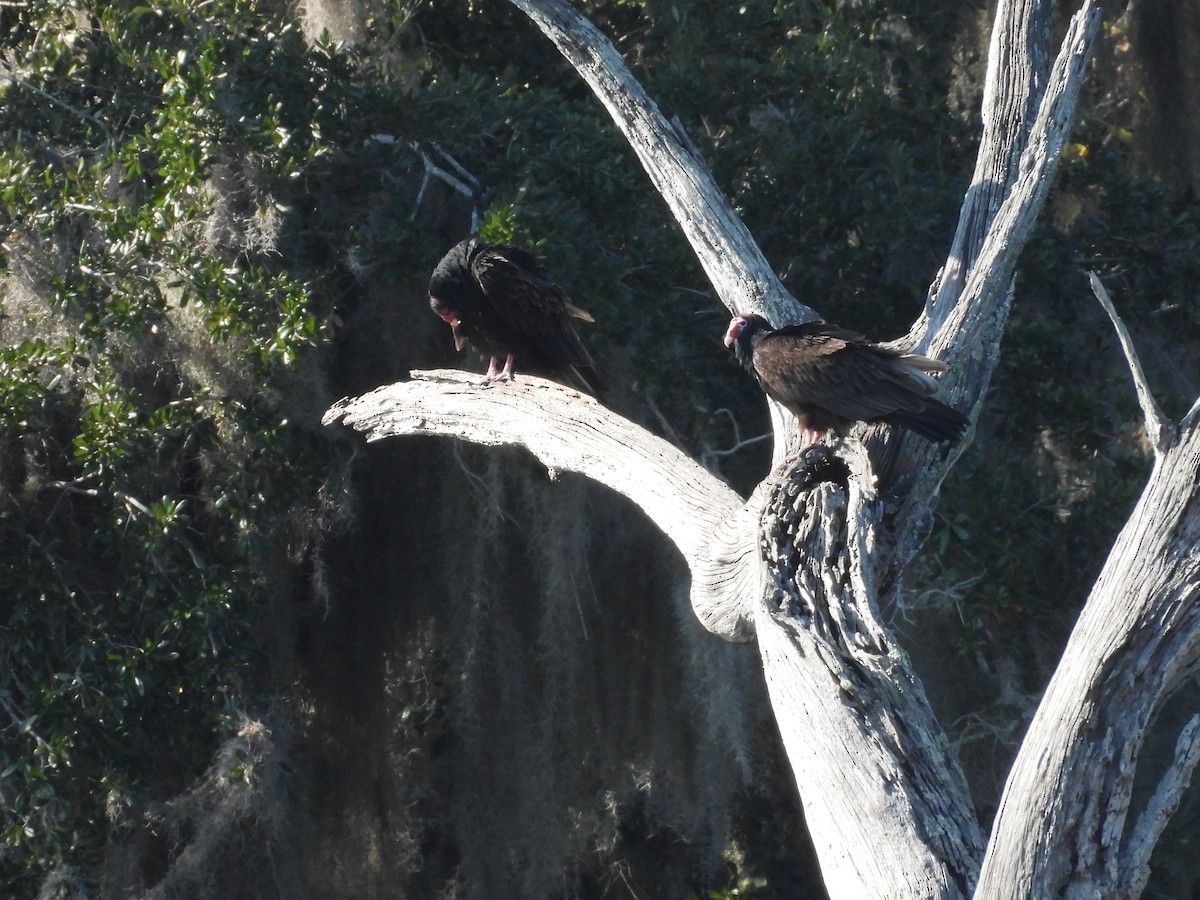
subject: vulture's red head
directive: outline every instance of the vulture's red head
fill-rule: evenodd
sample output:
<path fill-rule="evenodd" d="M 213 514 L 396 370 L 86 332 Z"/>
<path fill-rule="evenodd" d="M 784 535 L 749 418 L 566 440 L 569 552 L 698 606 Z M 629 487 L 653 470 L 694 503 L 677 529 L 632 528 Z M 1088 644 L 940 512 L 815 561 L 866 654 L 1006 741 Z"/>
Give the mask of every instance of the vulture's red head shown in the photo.
<path fill-rule="evenodd" d="M 732 317 L 724 337 L 724 345 L 728 348 L 732 346 L 742 335 L 751 322 L 751 316 L 743 315 Z"/>
<path fill-rule="evenodd" d="M 770 331 L 770 325 L 763 317 L 753 314 L 734 316 L 730 322 L 724 337 L 724 345 L 733 351 L 738 360 L 745 366 L 751 367 L 756 335 L 764 335 Z"/>
<path fill-rule="evenodd" d="M 765 318 L 756 314 L 746 314 L 733 317 L 730 322 L 724 338 L 725 347 L 730 347 L 736 343 L 749 349 L 750 340 L 760 333 L 771 331 L 771 326 Z"/>

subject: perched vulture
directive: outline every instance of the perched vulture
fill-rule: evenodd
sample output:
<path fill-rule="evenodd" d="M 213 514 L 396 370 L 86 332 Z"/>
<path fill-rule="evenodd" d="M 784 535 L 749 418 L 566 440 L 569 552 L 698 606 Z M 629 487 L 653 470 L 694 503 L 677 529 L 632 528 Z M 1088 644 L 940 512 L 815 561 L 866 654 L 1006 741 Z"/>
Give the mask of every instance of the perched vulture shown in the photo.
<path fill-rule="evenodd" d="M 507 381 L 513 377 L 514 369 L 554 379 L 597 396 L 604 388 L 595 371 L 593 359 L 582 344 L 569 321 L 571 316 L 592 322 L 592 315 L 570 303 L 562 289 L 548 279 L 535 255 L 515 247 L 490 245 L 473 237 L 452 247 L 433 270 L 429 285 L 430 308 L 452 327 L 456 349 L 461 350 L 465 340 L 490 362 L 485 381 Z"/>
<path fill-rule="evenodd" d="M 765 392 L 795 415 L 803 434 L 802 447 L 812 446 L 828 430 L 844 436 L 855 421 L 878 422 L 904 427 L 931 441 L 958 441 L 969 423 L 963 414 L 934 398 L 939 383 L 929 374 L 946 370 L 944 362 L 923 356 L 898 352 L 868 341 L 861 335 L 821 321 L 774 329 L 759 315 L 743 315 L 732 318 L 723 341 L 748 371 L 757 378 Z"/>

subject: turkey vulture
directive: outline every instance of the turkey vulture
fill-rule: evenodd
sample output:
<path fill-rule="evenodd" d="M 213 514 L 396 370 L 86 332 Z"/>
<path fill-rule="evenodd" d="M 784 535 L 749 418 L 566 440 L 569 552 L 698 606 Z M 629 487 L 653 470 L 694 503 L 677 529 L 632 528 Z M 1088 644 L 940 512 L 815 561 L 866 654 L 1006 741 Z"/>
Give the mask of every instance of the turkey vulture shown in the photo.
<path fill-rule="evenodd" d="M 593 359 L 578 338 L 570 322 L 570 316 L 593 322 L 592 316 L 569 301 L 562 289 L 548 279 L 535 255 L 517 247 L 489 245 L 476 237 L 462 241 L 451 248 L 434 269 L 429 284 L 430 307 L 452 328 L 456 349 L 461 350 L 465 340 L 490 361 L 485 382 L 511 380 L 515 368 L 554 379 L 597 396 L 604 388 L 595 371 Z"/>
<path fill-rule="evenodd" d="M 756 377 L 765 392 L 795 415 L 803 434 L 802 448 L 810 447 L 829 429 L 843 436 L 855 421 L 881 422 L 906 428 L 931 441 L 957 441 L 962 437 L 969 420 L 960 412 L 933 398 L 939 383 L 928 373 L 945 371 L 946 363 L 926 357 L 898 352 L 868 341 L 863 336 L 820 320 L 773 330 L 767 321 L 759 315 L 740 315 L 732 319 L 723 340 L 747 370 Z"/>

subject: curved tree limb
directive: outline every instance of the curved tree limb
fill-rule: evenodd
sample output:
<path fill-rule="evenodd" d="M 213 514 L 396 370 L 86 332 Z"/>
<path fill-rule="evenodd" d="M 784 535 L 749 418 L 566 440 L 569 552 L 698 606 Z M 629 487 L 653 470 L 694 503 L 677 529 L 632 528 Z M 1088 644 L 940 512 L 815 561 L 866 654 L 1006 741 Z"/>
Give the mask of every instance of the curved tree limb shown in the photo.
<path fill-rule="evenodd" d="M 890 897 L 966 896 L 983 844 L 968 800 L 965 783 L 905 654 L 886 632 L 874 603 L 873 560 L 882 505 L 872 489 L 867 456 L 852 444 L 843 448 L 855 471 L 844 485 L 810 488 L 802 464 L 782 467 L 747 502 L 676 448 L 572 389 L 528 375 L 508 384 L 480 385 L 478 375 L 438 369 L 336 404 L 322 418 L 326 425 L 341 421 L 375 441 L 391 436 L 420 434 L 450 436 L 486 445 L 511 444 L 525 447 L 550 469 L 579 472 L 629 497 L 679 546 L 691 569 L 693 609 L 708 630 L 733 641 L 757 637 L 779 726 L 822 857 L 823 872 L 833 896 L 872 896 L 887 884 Z M 861 845 L 877 848 L 872 854 L 846 852 Z"/>
<path fill-rule="evenodd" d="M 788 293 L 763 256 L 760 249 L 713 180 L 708 169 L 677 125 L 670 123 L 629 70 L 619 52 L 607 38 L 565 0 L 509 0 L 533 20 L 593 90 L 634 149 L 656 189 L 663 196 L 700 261 L 720 299 L 732 313 L 758 311 L 777 324 L 818 318 L 817 314 L 800 304 Z"/>
<path fill-rule="evenodd" d="M 693 573 L 693 608 L 701 622 L 720 637 L 741 641 L 751 638 L 748 614 L 729 602 L 729 571 L 710 562 L 714 534 L 727 535 L 724 525 L 744 503 L 734 491 L 677 448 L 608 409 L 589 396 L 544 379 L 523 375 L 509 383 L 480 384 L 480 376 L 452 369 L 411 372 L 412 380 L 383 387 L 356 398 L 341 400 L 327 411 L 322 422 L 327 425 L 340 421 L 374 441 L 393 436 L 422 434 L 454 437 L 489 446 L 516 445 L 527 448 L 554 474 L 558 470 L 576 472 L 616 490 L 639 506 L 679 549 Z"/>

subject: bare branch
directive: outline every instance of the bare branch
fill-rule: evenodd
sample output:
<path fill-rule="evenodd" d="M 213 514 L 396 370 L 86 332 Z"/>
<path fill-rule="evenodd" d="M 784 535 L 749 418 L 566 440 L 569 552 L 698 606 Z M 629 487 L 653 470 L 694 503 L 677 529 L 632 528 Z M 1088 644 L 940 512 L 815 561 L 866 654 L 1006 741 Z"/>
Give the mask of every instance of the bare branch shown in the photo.
<path fill-rule="evenodd" d="M 1126 891 L 1123 844 L 1138 755 L 1154 712 L 1200 667 L 1200 507 L 1194 491 L 1200 480 L 1200 429 L 1194 422 L 1156 461 L 1147 486 L 1118 537 L 1076 625 L 1021 746 L 1004 791 L 980 877 L 977 899 L 1076 896 L 1130 896 Z"/>
<path fill-rule="evenodd" d="M 1152 852 L 1169 820 L 1178 808 L 1182 796 L 1190 784 L 1192 775 L 1200 758 L 1200 716 L 1193 716 L 1179 735 L 1172 764 L 1160 782 L 1132 831 L 1123 868 L 1131 879 L 1127 896 L 1136 897 L 1143 893 L 1150 874 L 1149 862 Z"/>
<path fill-rule="evenodd" d="M 536 23 L 598 96 L 638 156 L 656 189 L 665 199 L 725 306 L 734 312 L 758 311 L 777 324 L 818 318 L 817 314 L 797 302 L 783 287 L 742 222 L 719 190 L 705 165 L 678 127 L 669 122 L 631 73 L 613 44 L 565 0 L 510 0 Z"/>
<path fill-rule="evenodd" d="M 1001 125 L 986 128 L 975 176 L 964 201 L 964 209 L 948 260 L 931 290 L 924 314 L 906 337 L 894 343 L 946 360 L 952 367 L 943 382 L 947 402 L 962 408 L 977 408 L 987 391 L 999 354 L 999 343 L 1007 321 L 1016 262 L 1044 205 L 1062 150 L 1070 134 L 1077 102 L 1102 15 L 1094 0 L 1087 0 L 1073 18 L 1050 72 L 1037 69 L 1050 30 L 1036 43 L 1032 35 L 1047 14 L 1043 0 L 1013 0 L 999 4 L 995 32 L 1019 32 L 1022 38 L 999 60 L 989 61 L 988 97 L 983 117 L 1000 116 Z M 913 436 L 890 440 L 876 466 L 885 482 L 913 470 L 915 458 L 923 461 L 920 475 L 910 492 L 890 512 L 898 526 L 895 557 L 886 564 L 900 571 L 917 551 L 921 535 L 913 528 L 931 504 L 962 445 L 952 450 L 948 458 Z M 996 78 L 1017 82 L 1036 96 L 1024 99 L 1009 96 L 1016 86 L 1000 92 L 993 84 Z M 1011 34 L 993 37 L 993 50 L 1014 43 Z M 1026 108 L 1038 110 L 1031 124 L 1015 116 Z"/>
<path fill-rule="evenodd" d="M 949 280 L 943 279 L 942 290 L 929 301 L 931 333 L 926 338 L 934 356 L 949 360 L 958 382 L 968 375 L 967 362 L 978 350 L 978 335 L 990 324 L 989 332 L 1003 330 L 1004 318 L 993 320 L 1007 295 L 1019 252 L 1028 240 L 1052 183 L 1062 150 L 1071 133 L 1076 105 L 1102 14 L 1093 0 L 1088 0 L 1073 17 L 1051 71 L 1017 166 L 1017 171 L 979 249 L 979 254 L 968 272 L 960 296 L 953 298 Z M 981 385 L 971 381 L 972 390 L 986 390 L 986 381 Z"/>
<path fill-rule="evenodd" d="M 479 385 L 477 375 L 454 371 L 414 372 L 414 380 L 382 388 L 357 399 L 340 401 L 323 417 L 326 424 L 340 420 L 374 440 L 401 434 L 448 435 L 487 445 L 512 444 L 526 447 L 550 468 L 576 471 L 613 488 L 636 502 L 681 550 L 692 570 L 692 609 L 709 630 L 730 640 L 758 639 L 780 726 L 811 822 L 823 824 L 822 867 L 835 896 L 861 896 L 886 883 L 895 897 L 960 897 L 969 889 L 982 843 L 961 775 L 905 656 L 884 630 L 873 604 L 872 567 L 880 505 L 872 490 L 865 454 L 852 443 L 844 448 L 857 463 L 848 488 L 823 486 L 810 492 L 791 466 L 776 471 L 746 503 L 679 450 L 573 390 L 527 375 L 510 384 Z M 844 848 L 865 843 L 879 848 L 876 854 L 847 854 Z M 787 517 L 764 513 L 767 501 L 796 511 Z M 799 605 L 811 611 L 799 621 L 791 619 Z M 767 590 L 768 562 L 777 567 Z"/>
<path fill-rule="evenodd" d="M 968 274 L 978 261 L 979 254 L 993 222 L 1011 187 L 1020 157 L 1029 142 L 1029 123 L 1034 120 L 1037 105 L 1044 96 L 1053 5 L 1043 0 L 1002 0 L 997 6 L 991 36 L 981 114 L 983 132 L 971 182 L 966 194 L 946 263 L 939 272 L 926 299 L 925 321 L 913 330 L 916 335 L 927 327 L 930 333 L 940 333 L 945 318 L 960 296 Z M 1001 288 L 999 300 L 1007 288 Z"/>
<path fill-rule="evenodd" d="M 1182 431 L 1190 429 L 1196 426 L 1197 421 L 1200 420 L 1200 397 L 1198 397 L 1181 422 L 1180 429 Z"/>
<path fill-rule="evenodd" d="M 1132 375 L 1140 406 L 1144 415 L 1147 434 L 1153 445 L 1156 456 L 1160 455 L 1175 441 L 1176 427 L 1164 414 L 1154 398 L 1130 335 L 1102 282 L 1094 272 L 1089 272 L 1089 280 L 1093 292 L 1109 317 L 1116 331 Z"/>
<path fill-rule="evenodd" d="M 524 446 L 551 470 L 578 472 L 611 488 L 635 502 L 680 550 L 693 572 L 693 605 L 697 616 L 711 631 L 734 641 L 750 638 L 749 618 L 737 605 L 751 594 L 729 594 L 726 585 L 709 585 L 707 577 L 729 579 L 710 560 L 724 551 L 713 535 L 725 533 L 718 527 L 744 505 L 735 492 L 677 448 L 584 395 L 556 383 L 525 375 L 510 383 L 479 384 L 479 375 L 453 370 L 410 372 L 412 380 L 383 387 L 357 398 L 340 400 L 322 417 L 325 425 L 340 420 L 373 441 L 396 435 L 443 435 L 486 445 Z"/>
<path fill-rule="evenodd" d="M 417 141 L 412 141 L 409 147 L 423 159 L 424 171 L 409 221 L 414 221 L 419 212 L 429 185 L 431 177 L 438 179 L 460 194 L 472 201 L 472 215 L 471 232 L 477 231 L 479 214 L 478 207 L 479 181 L 438 144 L 433 142 L 432 147 L 449 167 L 454 170 L 453 174 L 437 164 Z"/>

